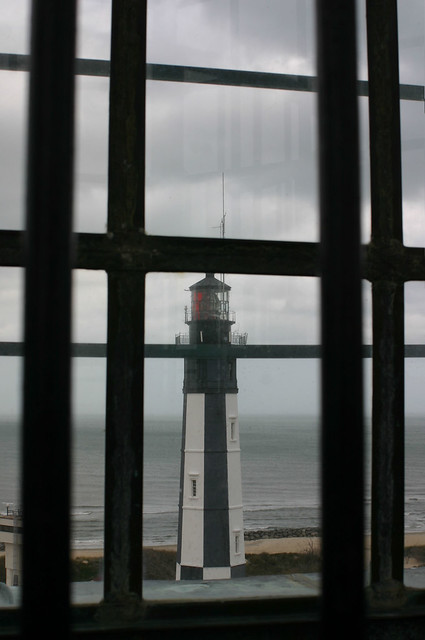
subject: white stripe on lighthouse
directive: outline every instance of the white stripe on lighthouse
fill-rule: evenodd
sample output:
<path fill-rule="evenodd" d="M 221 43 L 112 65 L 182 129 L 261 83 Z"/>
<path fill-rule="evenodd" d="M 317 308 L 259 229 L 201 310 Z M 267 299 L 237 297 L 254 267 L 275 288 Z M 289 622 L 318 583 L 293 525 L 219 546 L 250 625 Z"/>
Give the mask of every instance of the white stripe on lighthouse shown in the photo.
<path fill-rule="evenodd" d="M 229 533 L 230 567 L 245 564 L 242 490 L 241 475 L 240 446 L 237 394 L 226 394 L 227 443 L 228 449 L 227 457 L 228 459 L 228 481 L 229 503 Z"/>
<path fill-rule="evenodd" d="M 204 394 L 194 394 L 188 393 L 187 397 L 185 450 L 184 455 L 183 501 L 182 516 L 181 565 L 203 567 L 204 547 L 203 543 L 204 533 L 204 520 L 203 516 L 204 510 L 204 426 L 205 398 Z"/>

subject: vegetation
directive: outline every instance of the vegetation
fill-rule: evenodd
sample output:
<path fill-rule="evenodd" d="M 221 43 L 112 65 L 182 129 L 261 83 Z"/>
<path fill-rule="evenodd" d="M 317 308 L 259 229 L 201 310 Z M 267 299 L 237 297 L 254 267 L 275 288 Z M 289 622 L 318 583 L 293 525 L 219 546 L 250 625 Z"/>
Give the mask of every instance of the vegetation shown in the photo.
<path fill-rule="evenodd" d="M 425 565 L 425 546 L 412 546 L 408 547 L 405 547 L 404 554 L 406 560 L 410 559 L 415 561 L 414 562 L 417 566 L 421 566 Z"/>
<path fill-rule="evenodd" d="M 301 573 L 311 573 L 320 571 L 320 554 L 314 549 L 312 544 L 307 544 L 306 550 L 296 553 L 284 553 L 270 554 L 266 553 L 252 554 L 246 554 L 246 576 L 275 575 Z M 148 580 L 175 580 L 176 552 L 157 549 L 145 549 L 143 556 L 143 568 L 144 578 Z M 99 580 L 103 580 L 103 558 L 87 558 L 81 557 L 73 560 L 71 564 L 71 578 L 72 582 Z M 417 566 L 425 566 L 425 546 L 413 546 L 405 548 L 405 560 L 413 559 Z M 0 582 L 6 582 L 5 567 L 5 556 L 0 554 Z"/>
<path fill-rule="evenodd" d="M 314 549 L 312 544 L 307 544 L 305 549 L 296 553 L 282 553 L 272 554 L 266 553 L 252 554 L 246 553 L 246 576 L 279 575 L 301 573 L 314 573 L 320 571 L 320 553 Z M 176 553 L 172 551 L 166 551 L 158 549 L 145 549 L 143 556 L 143 566 L 144 578 L 148 580 L 175 580 Z M 73 560 L 73 580 L 97 580 L 102 573 L 102 559 L 80 559 Z M 406 559 L 413 559 L 418 566 L 425 565 L 425 547 L 406 547 L 405 552 Z"/>
<path fill-rule="evenodd" d="M 71 582 L 81 582 L 97 580 L 103 580 L 103 557 L 98 558 L 77 558 L 71 561 Z"/>
<path fill-rule="evenodd" d="M 297 573 L 316 572 L 320 570 L 320 557 L 318 553 L 307 550 L 307 552 L 270 554 L 246 554 L 246 576 L 252 576 Z M 152 549 L 145 549 L 143 560 L 143 575 L 146 580 L 174 580 L 176 568 L 176 552 Z M 72 564 L 72 581 L 78 581 L 97 580 L 102 573 L 102 559 L 90 559 L 76 558 Z"/>

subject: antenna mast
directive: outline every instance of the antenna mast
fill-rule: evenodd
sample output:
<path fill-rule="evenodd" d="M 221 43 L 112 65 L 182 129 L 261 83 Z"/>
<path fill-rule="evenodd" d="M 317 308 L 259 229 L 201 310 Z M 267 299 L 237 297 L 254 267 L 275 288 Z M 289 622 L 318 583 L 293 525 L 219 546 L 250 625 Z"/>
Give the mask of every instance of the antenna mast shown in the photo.
<path fill-rule="evenodd" d="M 220 225 L 220 235 L 224 240 L 225 234 L 225 219 L 226 215 L 225 210 L 225 190 L 224 171 L 222 174 L 222 217 Z M 224 292 L 225 275 L 226 274 L 222 273 L 223 291 Z"/>

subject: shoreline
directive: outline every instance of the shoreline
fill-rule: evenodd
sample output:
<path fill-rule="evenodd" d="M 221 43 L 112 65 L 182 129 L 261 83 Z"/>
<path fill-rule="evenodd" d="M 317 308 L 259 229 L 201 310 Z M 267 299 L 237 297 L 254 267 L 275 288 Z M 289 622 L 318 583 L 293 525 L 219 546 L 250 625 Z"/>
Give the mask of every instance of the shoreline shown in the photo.
<path fill-rule="evenodd" d="M 263 537 L 249 540 L 245 540 L 245 554 L 258 554 L 265 553 L 269 554 L 290 553 L 301 553 L 316 552 L 320 550 L 321 538 L 319 535 L 295 535 L 284 537 Z M 82 558 L 99 558 L 103 557 L 104 552 L 103 548 L 71 548 L 71 559 Z M 405 533 L 405 548 L 410 547 L 425 547 L 425 532 Z M 144 545 L 143 550 L 167 551 L 176 552 L 177 548 L 176 544 L 172 545 Z M 371 545 L 370 535 L 365 535 L 365 558 L 368 559 Z"/>

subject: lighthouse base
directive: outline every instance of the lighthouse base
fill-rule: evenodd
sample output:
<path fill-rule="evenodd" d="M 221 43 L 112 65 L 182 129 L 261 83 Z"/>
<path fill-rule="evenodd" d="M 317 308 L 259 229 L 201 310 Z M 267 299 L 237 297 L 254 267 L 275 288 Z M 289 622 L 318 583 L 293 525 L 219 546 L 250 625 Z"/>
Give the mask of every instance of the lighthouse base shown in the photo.
<path fill-rule="evenodd" d="M 176 569 L 176 580 L 213 580 L 245 577 L 245 564 L 238 565 L 230 567 L 198 567 L 181 565 L 177 562 Z"/>

